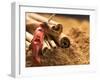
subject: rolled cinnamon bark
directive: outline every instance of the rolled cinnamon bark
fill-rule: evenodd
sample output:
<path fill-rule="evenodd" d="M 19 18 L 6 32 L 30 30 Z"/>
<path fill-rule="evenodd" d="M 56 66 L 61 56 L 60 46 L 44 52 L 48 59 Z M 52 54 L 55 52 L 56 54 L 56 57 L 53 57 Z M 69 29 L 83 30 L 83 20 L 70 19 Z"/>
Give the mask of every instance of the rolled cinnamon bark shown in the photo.
<path fill-rule="evenodd" d="M 42 23 L 41 22 L 31 18 L 27 15 L 26 16 L 26 25 L 33 24 L 35 26 L 38 24 Z"/>
<path fill-rule="evenodd" d="M 28 32 L 26 32 L 26 40 L 30 42 L 32 41 L 33 37 L 33 35 Z"/>
<path fill-rule="evenodd" d="M 56 22 L 52 20 L 49 21 L 49 24 L 48 22 L 48 18 L 47 18 L 35 13 L 27 13 L 27 16 L 31 17 L 33 19 L 43 22 L 47 22 L 51 31 L 53 34 L 52 35 L 56 36 L 59 35 L 60 35 L 61 31 L 62 33 L 63 28 L 62 24 Z M 54 35 L 54 34 L 55 34 L 55 35 Z"/>
<path fill-rule="evenodd" d="M 62 25 L 60 24 L 56 25 L 49 25 L 49 30 L 50 28 L 49 34 L 55 36 L 55 37 L 60 35 L 63 29 Z"/>
<path fill-rule="evenodd" d="M 48 41 L 49 40 L 45 40 L 46 45 L 47 43 L 48 49 L 52 50 L 51 49 L 51 47 Z"/>
<path fill-rule="evenodd" d="M 31 43 L 27 41 L 25 41 L 26 46 L 25 44 L 26 48 L 28 48 L 29 47 Z"/>
<path fill-rule="evenodd" d="M 36 13 L 27 13 L 27 15 L 36 20 L 44 22 L 48 22 L 48 18 L 42 16 Z M 59 24 L 58 23 L 52 20 L 51 19 L 49 23 L 55 25 Z"/>
<path fill-rule="evenodd" d="M 49 40 L 49 43 L 54 50 L 55 48 L 56 50 L 57 46 L 53 40 Z"/>
<path fill-rule="evenodd" d="M 70 41 L 66 35 L 62 33 L 58 36 L 60 37 L 56 37 L 54 38 L 55 40 L 61 48 L 68 48 L 70 45 Z"/>
<path fill-rule="evenodd" d="M 56 50 L 57 46 L 53 39 L 51 39 L 47 34 L 46 37 L 47 35 L 47 40 L 50 45 L 54 50 L 55 48 Z"/>
<path fill-rule="evenodd" d="M 51 48 L 49 44 L 45 41 L 43 43 L 42 51 L 42 55 L 45 55 L 51 52 Z"/>
<path fill-rule="evenodd" d="M 33 63 L 31 60 L 27 60 L 26 63 L 26 67 L 32 67 Z"/>
<path fill-rule="evenodd" d="M 35 30 L 41 22 L 38 21 L 29 17 L 30 16 L 26 15 L 26 30 L 31 33 L 33 34 Z"/>
<path fill-rule="evenodd" d="M 68 48 L 70 46 L 70 42 L 68 38 L 65 34 L 61 33 L 61 35 L 59 37 L 59 43 L 62 48 Z"/>

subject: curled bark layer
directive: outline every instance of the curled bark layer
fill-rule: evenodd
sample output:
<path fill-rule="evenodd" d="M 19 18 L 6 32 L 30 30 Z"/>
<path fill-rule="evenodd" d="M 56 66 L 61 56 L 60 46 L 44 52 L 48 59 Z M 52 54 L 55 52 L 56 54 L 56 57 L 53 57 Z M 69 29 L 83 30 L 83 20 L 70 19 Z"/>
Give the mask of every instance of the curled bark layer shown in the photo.
<path fill-rule="evenodd" d="M 52 34 L 53 32 L 52 36 L 53 35 L 57 36 L 60 35 L 63 29 L 63 28 L 62 24 L 55 22 L 57 21 L 50 20 L 48 24 L 48 18 L 47 18 L 35 13 L 27 13 L 27 17 L 28 16 L 33 19 L 43 22 L 47 22 L 48 25 L 51 31 Z"/>
<path fill-rule="evenodd" d="M 56 49 L 57 47 L 56 43 L 52 40 L 49 40 L 49 43 L 53 49 Z"/>
<path fill-rule="evenodd" d="M 38 26 L 41 22 L 37 21 L 38 20 L 33 19 L 26 15 L 26 30 L 31 33 L 33 34 L 33 33 Z"/>
<path fill-rule="evenodd" d="M 47 35 L 46 34 L 47 40 L 48 42 L 53 49 L 56 49 L 57 47 L 57 46 L 54 40 L 52 39 Z"/>
<path fill-rule="evenodd" d="M 29 47 L 31 43 L 27 41 L 25 41 L 26 46 L 25 44 L 26 48 L 30 48 Z"/>
<path fill-rule="evenodd" d="M 43 55 L 47 54 L 51 52 L 51 49 L 50 45 L 46 42 L 48 41 L 43 41 L 42 54 Z"/>
<path fill-rule="evenodd" d="M 32 41 L 33 37 L 33 35 L 28 32 L 26 32 L 26 40 L 30 42 Z"/>
<path fill-rule="evenodd" d="M 61 48 L 68 48 L 70 45 L 70 41 L 67 36 L 63 33 L 61 33 L 58 37 L 54 37 L 55 40 Z"/>

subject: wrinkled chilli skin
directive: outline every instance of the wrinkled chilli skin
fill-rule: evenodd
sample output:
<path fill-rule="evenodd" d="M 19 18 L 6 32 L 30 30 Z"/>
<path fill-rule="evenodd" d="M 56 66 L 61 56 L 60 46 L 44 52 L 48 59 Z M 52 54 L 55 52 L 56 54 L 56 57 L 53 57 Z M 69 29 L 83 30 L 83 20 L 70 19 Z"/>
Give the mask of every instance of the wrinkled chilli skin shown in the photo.
<path fill-rule="evenodd" d="M 34 33 L 34 36 L 31 43 L 32 47 L 32 51 L 33 59 L 34 59 L 36 63 L 41 63 L 40 56 L 39 57 L 40 53 L 40 52 L 43 46 L 44 34 L 45 34 L 44 30 L 45 31 L 43 27 L 44 26 L 42 22 L 41 24 L 39 24 Z"/>

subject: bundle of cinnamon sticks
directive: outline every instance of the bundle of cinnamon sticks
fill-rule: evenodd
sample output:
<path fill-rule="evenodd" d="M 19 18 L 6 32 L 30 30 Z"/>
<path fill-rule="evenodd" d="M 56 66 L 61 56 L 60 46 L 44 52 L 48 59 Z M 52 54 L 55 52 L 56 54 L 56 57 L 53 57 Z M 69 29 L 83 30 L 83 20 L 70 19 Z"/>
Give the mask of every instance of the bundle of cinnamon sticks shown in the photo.
<path fill-rule="evenodd" d="M 70 45 L 70 41 L 67 36 L 63 33 L 63 25 L 55 21 L 51 20 L 48 22 L 48 18 L 42 16 L 42 15 L 35 13 L 26 13 L 26 40 L 25 44 L 26 42 L 26 47 L 29 47 L 30 44 L 32 39 L 33 39 L 34 36 L 32 35 L 37 27 L 37 24 L 40 24 L 40 22 L 46 22 L 48 26 L 47 36 L 46 37 L 43 42 L 42 53 L 45 54 L 52 52 L 52 51 L 58 47 L 64 48 L 68 48 Z"/>

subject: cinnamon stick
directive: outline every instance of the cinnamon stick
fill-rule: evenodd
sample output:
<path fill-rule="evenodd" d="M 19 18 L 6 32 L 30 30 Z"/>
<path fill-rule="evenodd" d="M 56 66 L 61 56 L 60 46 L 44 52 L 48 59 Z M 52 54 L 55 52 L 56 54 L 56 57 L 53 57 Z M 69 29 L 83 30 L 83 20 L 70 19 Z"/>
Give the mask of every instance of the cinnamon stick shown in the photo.
<path fill-rule="evenodd" d="M 26 16 L 26 25 L 32 24 L 35 25 L 40 24 L 40 22 L 36 20 L 31 18 L 27 15 Z"/>
<path fill-rule="evenodd" d="M 53 40 L 49 40 L 50 45 L 51 43 L 52 48 L 56 49 L 57 47 L 57 46 Z"/>
<path fill-rule="evenodd" d="M 62 48 L 68 48 L 70 46 L 70 42 L 68 38 L 65 34 L 61 33 L 61 35 L 59 37 L 59 43 Z"/>
<path fill-rule="evenodd" d="M 31 33 L 33 34 L 35 30 L 41 22 L 37 21 L 34 19 L 33 19 L 26 15 L 26 30 Z"/>
<path fill-rule="evenodd" d="M 43 22 L 47 22 L 51 31 L 50 33 L 54 33 L 51 35 L 57 36 L 58 35 L 62 32 L 63 28 L 62 24 L 55 22 L 57 21 L 50 20 L 48 24 L 48 18 L 47 18 L 35 13 L 27 13 L 27 17 L 28 16 L 33 19 Z M 56 35 L 54 35 L 54 34 L 55 34 Z"/>
<path fill-rule="evenodd" d="M 27 41 L 25 41 L 26 46 L 25 44 L 26 48 L 28 48 L 31 43 Z"/>
<path fill-rule="evenodd" d="M 33 38 L 33 35 L 28 32 L 26 32 L 26 38 L 30 43 Z"/>
<path fill-rule="evenodd" d="M 56 49 L 57 47 L 57 46 L 53 39 L 50 38 L 50 36 L 46 35 L 47 39 L 48 42 L 53 49 Z"/>
<path fill-rule="evenodd" d="M 68 48 L 70 45 L 70 41 L 67 36 L 63 33 L 61 33 L 58 37 L 54 37 L 54 39 L 58 44 L 60 47 L 64 48 Z"/>
<path fill-rule="evenodd" d="M 49 44 L 45 41 L 43 41 L 42 54 L 43 55 L 45 55 L 51 52 L 51 48 Z"/>

